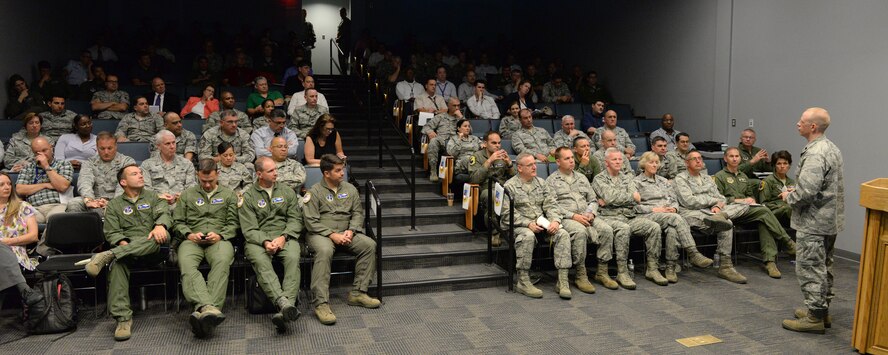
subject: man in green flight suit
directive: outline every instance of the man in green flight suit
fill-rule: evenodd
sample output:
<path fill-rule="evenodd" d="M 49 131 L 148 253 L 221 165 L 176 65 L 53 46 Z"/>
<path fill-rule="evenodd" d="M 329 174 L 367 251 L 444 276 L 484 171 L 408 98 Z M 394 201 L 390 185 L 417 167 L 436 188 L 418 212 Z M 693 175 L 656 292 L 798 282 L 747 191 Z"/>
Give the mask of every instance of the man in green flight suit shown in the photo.
<path fill-rule="evenodd" d="M 238 224 L 237 195 L 229 188 L 218 184 L 217 165 L 213 159 L 206 158 L 199 161 L 199 169 L 196 175 L 199 185 L 190 187 L 183 191 L 173 212 L 174 229 L 174 237 L 180 240 L 178 248 L 178 261 L 182 278 L 182 288 L 185 299 L 192 304 L 194 310 L 189 320 L 193 333 L 198 337 L 210 336 L 214 328 L 226 319 L 221 309 L 225 301 L 229 273 L 235 251 L 229 240 L 235 237 Z M 206 281 L 198 267 L 205 258 L 211 268 Z"/>
<path fill-rule="evenodd" d="M 244 191 L 242 204 L 239 208 L 240 225 L 246 240 L 245 255 L 252 265 L 261 288 L 277 307 L 279 312 L 273 315 L 272 322 L 280 333 L 287 330 L 287 322 L 295 320 L 300 316 L 295 304 L 300 282 L 300 270 L 299 266 L 300 250 L 298 239 L 303 229 L 302 213 L 297 194 L 288 186 L 276 183 L 277 173 L 274 161 L 267 157 L 259 157 L 255 163 L 257 182 Z M 284 278 L 281 284 L 272 264 L 272 258 L 278 259 L 284 265 Z"/>
<path fill-rule="evenodd" d="M 158 198 L 157 192 L 144 189 L 144 178 L 140 168 L 134 164 L 129 164 L 118 171 L 117 175 L 118 181 L 123 189 L 123 194 L 117 196 L 107 203 L 105 213 L 104 230 L 105 238 L 113 248 L 93 256 L 85 266 L 86 273 L 95 278 L 105 266 L 116 260 L 110 271 L 108 289 L 108 309 L 118 323 L 114 333 L 114 339 L 118 341 L 128 340 L 131 336 L 132 314 L 129 292 L 130 266 L 139 261 L 145 260 L 150 261 L 161 260 L 160 245 L 167 243 L 169 235 L 166 229 L 171 223 L 167 202 Z"/>
<path fill-rule="evenodd" d="M 367 308 L 379 308 L 380 301 L 366 294 L 373 275 L 376 270 L 376 242 L 363 233 L 364 212 L 358 191 L 352 184 L 343 181 L 345 161 L 334 155 L 326 154 L 321 157 L 320 168 L 324 179 L 312 186 L 303 198 L 305 227 L 308 231 L 307 244 L 314 252 L 314 263 L 311 277 L 312 303 L 315 308 L 315 313 L 322 324 L 331 325 L 336 322 L 336 318 L 329 306 L 329 288 L 332 258 L 336 249 L 344 249 L 356 255 L 355 274 L 352 291 L 348 294 L 347 303 L 352 306 L 361 306 Z"/>

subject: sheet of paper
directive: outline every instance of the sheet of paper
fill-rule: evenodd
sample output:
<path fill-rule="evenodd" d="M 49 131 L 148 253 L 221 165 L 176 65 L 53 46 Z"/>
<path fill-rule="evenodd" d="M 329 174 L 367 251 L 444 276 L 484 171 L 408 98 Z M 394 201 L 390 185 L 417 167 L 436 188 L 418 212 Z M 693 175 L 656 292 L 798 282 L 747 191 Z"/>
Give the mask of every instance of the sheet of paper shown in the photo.
<path fill-rule="evenodd" d="M 419 112 L 418 117 L 418 125 L 420 126 L 424 126 L 427 122 L 429 120 L 433 117 L 434 117 L 434 114 L 427 112 Z"/>
<path fill-rule="evenodd" d="M 705 335 L 699 336 L 677 339 L 675 340 L 686 347 L 693 347 L 697 346 L 713 344 L 722 342 L 723 341 L 711 335 Z"/>
<path fill-rule="evenodd" d="M 501 215 L 502 209 L 502 204 L 504 196 L 504 189 L 502 185 L 497 182 L 494 187 L 494 211 L 498 216 Z"/>
<path fill-rule="evenodd" d="M 462 207 L 464 210 L 468 210 L 471 200 L 471 185 L 469 184 L 463 184 L 463 190 Z"/>

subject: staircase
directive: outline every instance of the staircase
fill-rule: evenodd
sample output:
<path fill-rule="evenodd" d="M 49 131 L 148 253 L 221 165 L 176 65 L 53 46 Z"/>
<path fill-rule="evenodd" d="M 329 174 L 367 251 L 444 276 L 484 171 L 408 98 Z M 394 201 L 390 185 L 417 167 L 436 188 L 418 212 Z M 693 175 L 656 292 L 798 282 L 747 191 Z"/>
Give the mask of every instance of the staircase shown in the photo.
<path fill-rule="evenodd" d="M 355 79 L 338 76 L 315 75 L 317 87 L 327 98 L 331 112 L 337 118 L 337 128 L 342 138 L 344 151 L 351 169 L 351 177 L 356 179 L 363 195 L 364 182 L 372 180 L 379 194 L 382 214 L 382 264 L 383 296 L 498 286 L 505 286 L 508 278 L 506 271 L 496 264 L 488 264 L 486 235 L 474 236 L 464 225 L 464 212 L 458 201 L 451 207 L 440 193 L 440 184 L 429 182 L 427 173 L 422 170 L 422 156 L 416 153 L 416 229 L 411 231 L 411 198 L 410 187 L 387 151 L 383 150 L 383 160 L 380 168 L 378 128 L 382 123 L 382 136 L 406 174 L 410 174 L 410 148 L 388 123 L 379 120 L 379 102 L 372 100 L 374 117 L 368 120 L 367 95 L 364 85 Z M 368 140 L 368 125 L 371 129 L 371 136 Z M 505 247 L 497 251 L 505 254 Z M 371 225 L 376 226 L 376 221 L 371 219 Z"/>

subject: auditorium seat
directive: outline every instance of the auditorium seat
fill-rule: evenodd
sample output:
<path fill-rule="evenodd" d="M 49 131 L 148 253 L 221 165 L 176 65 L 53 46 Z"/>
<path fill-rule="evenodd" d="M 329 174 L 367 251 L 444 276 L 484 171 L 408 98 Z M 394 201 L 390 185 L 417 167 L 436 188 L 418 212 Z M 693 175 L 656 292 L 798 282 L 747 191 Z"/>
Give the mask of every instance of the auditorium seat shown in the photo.
<path fill-rule="evenodd" d="M 93 111 L 92 111 L 90 102 L 87 101 L 69 100 L 65 102 L 66 109 L 74 112 L 78 114 L 83 114 L 91 116 L 93 115 Z"/>
<path fill-rule="evenodd" d="M 189 131 L 195 134 L 196 138 L 199 140 L 202 134 L 202 127 L 206 121 L 202 119 L 183 119 L 182 122 L 184 129 Z"/>
<path fill-rule="evenodd" d="M 104 131 L 108 132 L 112 134 L 116 131 L 117 127 L 119 124 L 120 120 L 109 119 L 107 120 L 93 119 L 93 133 L 96 134 L 100 132 Z"/>
<path fill-rule="evenodd" d="M 489 120 L 490 125 L 490 129 L 493 131 L 499 132 L 500 122 L 501 124 L 501 119 L 495 119 L 493 120 Z"/>
<path fill-rule="evenodd" d="M 549 172 L 548 167 L 549 163 L 543 162 L 538 162 L 536 163 L 537 171 L 537 177 L 539 177 L 543 179 L 545 179 L 549 176 Z"/>
<path fill-rule="evenodd" d="M 722 160 L 720 159 L 703 159 L 706 169 L 709 175 L 712 175 L 716 173 L 722 169 Z"/>
<path fill-rule="evenodd" d="M 230 91 L 234 95 L 236 102 L 242 102 L 246 103 L 248 96 L 255 91 L 253 87 L 233 87 L 229 86 L 222 89 L 226 91 Z"/>
<path fill-rule="evenodd" d="M 0 120 L 0 138 L 4 143 L 8 143 L 10 139 L 13 134 L 19 131 L 23 128 L 23 123 L 19 120 Z"/>
<path fill-rule="evenodd" d="M 505 150 L 509 155 L 515 154 L 515 153 L 512 147 L 512 143 L 510 139 L 501 139 L 501 149 Z"/>
<path fill-rule="evenodd" d="M 648 145 L 648 138 L 642 135 L 637 135 L 630 138 L 633 143 L 636 147 L 635 152 L 635 156 L 641 156 L 645 152 L 650 150 L 650 147 Z"/>
<path fill-rule="evenodd" d="M 583 116 L 583 105 L 578 103 L 564 103 L 562 104 L 556 104 L 555 107 L 556 117 L 560 118 L 565 115 L 570 115 L 574 117 L 578 120 L 581 120 Z"/>
<path fill-rule="evenodd" d="M 125 155 L 129 156 L 135 160 L 137 164 L 141 164 L 145 160 L 147 160 L 150 156 L 149 143 L 145 142 L 118 142 L 118 152 Z"/>
<path fill-rule="evenodd" d="M 629 135 L 637 134 L 641 132 L 638 125 L 638 120 L 633 118 L 628 119 L 624 119 L 618 118 L 618 122 L 617 125 L 625 129 Z"/>
<path fill-rule="evenodd" d="M 618 120 L 624 120 L 634 118 L 630 105 L 626 104 L 614 104 L 607 105 L 607 110 L 614 110 L 617 114 Z"/>
<path fill-rule="evenodd" d="M 490 124 L 489 120 L 483 119 L 473 119 L 469 121 L 472 128 L 472 134 L 476 136 L 481 137 L 490 129 Z"/>
<path fill-rule="evenodd" d="M 323 180 L 323 175 L 319 167 L 305 167 L 306 173 L 306 178 L 304 184 L 305 188 L 308 189 L 315 184 Z"/>
<path fill-rule="evenodd" d="M 638 125 L 639 131 L 645 133 L 649 133 L 661 128 L 661 119 L 648 118 L 646 119 L 638 119 Z"/>
<path fill-rule="evenodd" d="M 534 119 L 533 122 L 534 126 L 542 128 L 546 130 L 549 134 L 551 136 L 555 133 L 554 126 L 554 120 L 550 119 Z M 560 128 L 560 123 L 559 126 Z"/>

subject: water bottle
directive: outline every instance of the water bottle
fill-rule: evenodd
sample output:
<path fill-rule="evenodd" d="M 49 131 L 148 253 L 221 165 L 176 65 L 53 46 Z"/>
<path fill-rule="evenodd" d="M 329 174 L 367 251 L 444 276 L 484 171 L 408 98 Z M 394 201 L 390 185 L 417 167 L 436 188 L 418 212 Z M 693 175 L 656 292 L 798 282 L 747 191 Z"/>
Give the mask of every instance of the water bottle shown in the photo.
<path fill-rule="evenodd" d="M 713 258 L 713 266 L 717 268 L 719 267 L 720 263 L 720 257 L 717 253 Z"/>
<path fill-rule="evenodd" d="M 635 266 L 632 259 L 630 258 L 628 261 L 628 270 L 631 278 L 634 279 L 635 275 Z"/>

